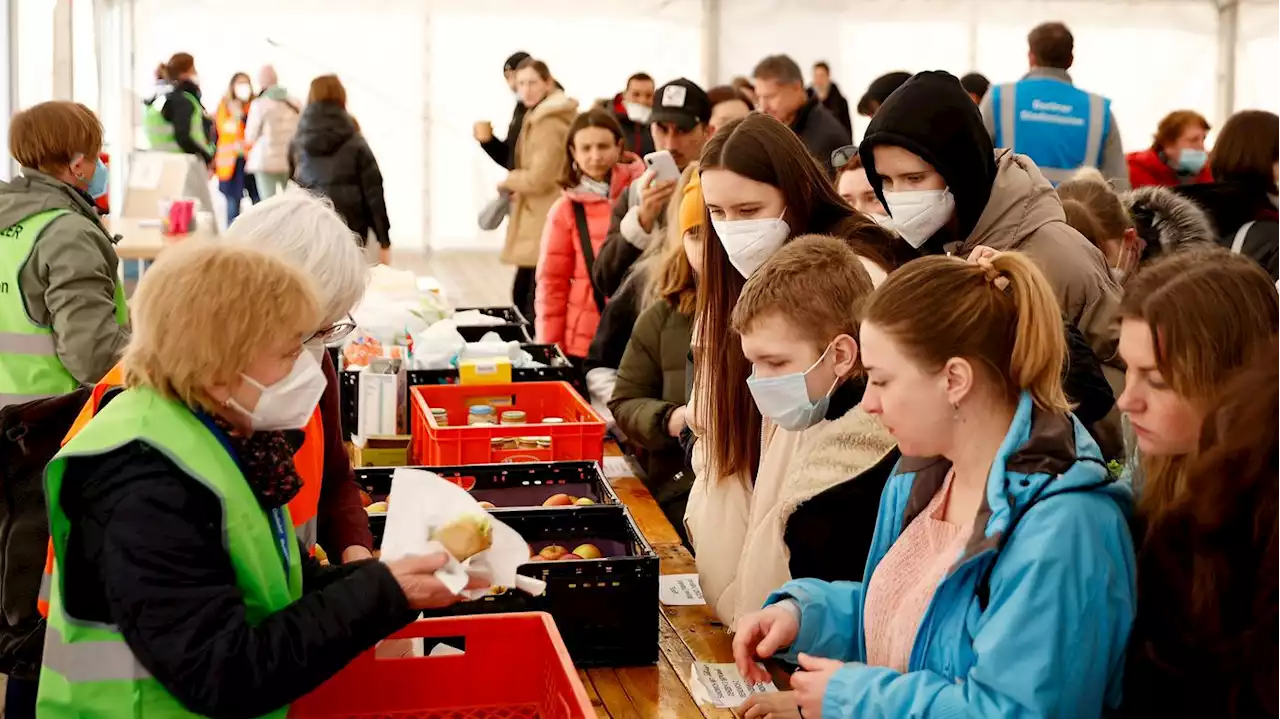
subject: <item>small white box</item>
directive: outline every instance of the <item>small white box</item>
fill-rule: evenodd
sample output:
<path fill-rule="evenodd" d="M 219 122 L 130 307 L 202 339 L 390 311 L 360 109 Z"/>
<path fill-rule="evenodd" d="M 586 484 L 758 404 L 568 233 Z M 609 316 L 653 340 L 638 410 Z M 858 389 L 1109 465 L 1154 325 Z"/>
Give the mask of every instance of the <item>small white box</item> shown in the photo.
<path fill-rule="evenodd" d="M 356 434 L 365 436 L 396 435 L 400 409 L 400 403 L 397 374 L 381 374 L 365 371 L 359 373 L 358 394 L 358 417 Z"/>

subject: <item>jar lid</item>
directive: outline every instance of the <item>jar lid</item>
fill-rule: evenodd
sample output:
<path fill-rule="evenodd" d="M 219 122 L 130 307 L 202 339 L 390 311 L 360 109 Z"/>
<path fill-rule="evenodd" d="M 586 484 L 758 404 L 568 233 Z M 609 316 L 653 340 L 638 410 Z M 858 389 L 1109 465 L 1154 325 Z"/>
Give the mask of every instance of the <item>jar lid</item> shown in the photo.
<path fill-rule="evenodd" d="M 487 405 L 473 405 L 469 407 L 469 414 L 480 415 L 493 415 L 493 408 Z"/>
<path fill-rule="evenodd" d="M 541 420 L 543 424 L 555 424 L 564 423 L 565 419 L 558 417 L 545 417 Z"/>
<path fill-rule="evenodd" d="M 505 421 L 510 420 L 522 420 L 526 418 L 526 412 L 518 410 L 503 411 L 500 418 Z"/>

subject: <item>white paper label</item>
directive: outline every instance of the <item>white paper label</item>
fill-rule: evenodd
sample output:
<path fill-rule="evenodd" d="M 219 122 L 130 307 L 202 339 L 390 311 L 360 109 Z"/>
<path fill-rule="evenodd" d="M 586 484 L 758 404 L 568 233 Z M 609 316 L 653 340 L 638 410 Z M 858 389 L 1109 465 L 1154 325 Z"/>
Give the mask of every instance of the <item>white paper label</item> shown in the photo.
<path fill-rule="evenodd" d="M 147 190 L 155 190 L 159 188 L 164 166 L 163 158 L 143 153 L 135 153 L 131 158 L 133 164 L 130 170 L 128 187 L 132 189 Z"/>
<path fill-rule="evenodd" d="M 699 576 L 695 574 L 660 575 L 660 600 L 662 604 L 670 606 L 688 606 L 705 605 L 705 599 L 699 583 Z"/>
<path fill-rule="evenodd" d="M 733 709 L 739 707 L 751 694 L 778 692 L 772 681 L 754 684 L 743 678 L 734 664 L 712 664 L 696 662 L 692 666 L 691 687 L 695 700 L 700 704 L 711 704 L 719 708 Z"/>
<path fill-rule="evenodd" d="M 607 456 L 603 458 L 603 470 L 606 478 L 632 477 L 636 474 L 625 456 Z"/>

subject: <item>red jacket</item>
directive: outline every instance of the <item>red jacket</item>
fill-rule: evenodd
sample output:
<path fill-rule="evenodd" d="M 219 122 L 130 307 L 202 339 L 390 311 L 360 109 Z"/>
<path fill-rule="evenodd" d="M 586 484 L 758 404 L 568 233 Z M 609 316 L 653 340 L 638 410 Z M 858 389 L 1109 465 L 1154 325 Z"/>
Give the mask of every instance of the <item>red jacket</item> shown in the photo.
<path fill-rule="evenodd" d="M 1195 178 L 1180 177 L 1173 168 L 1169 166 L 1154 148 L 1127 154 L 1130 183 L 1133 189 L 1148 186 L 1177 187 L 1184 184 L 1197 184 L 1213 182 L 1208 163 Z"/>
<path fill-rule="evenodd" d="M 559 344 L 567 356 L 582 358 L 587 356 L 600 316 L 595 303 L 591 280 L 583 255 L 573 208 L 573 201 L 584 205 L 594 255 L 598 255 L 607 238 L 611 220 L 613 203 L 644 170 L 643 163 L 628 155 L 614 168 L 611 178 L 609 198 L 567 189 L 549 211 L 541 240 L 540 257 L 537 268 L 535 306 L 536 342 L 546 344 Z"/>

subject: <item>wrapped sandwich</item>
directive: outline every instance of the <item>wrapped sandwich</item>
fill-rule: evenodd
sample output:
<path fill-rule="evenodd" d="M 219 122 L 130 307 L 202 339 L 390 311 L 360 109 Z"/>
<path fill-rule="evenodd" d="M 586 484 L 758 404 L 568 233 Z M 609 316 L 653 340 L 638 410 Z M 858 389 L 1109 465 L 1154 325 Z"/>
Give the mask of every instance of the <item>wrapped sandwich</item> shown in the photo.
<path fill-rule="evenodd" d="M 490 518 L 487 514 L 467 514 L 442 525 L 433 532 L 431 539 L 440 542 L 457 561 L 462 562 L 477 554 L 491 548 L 493 540 L 493 530 Z"/>

